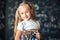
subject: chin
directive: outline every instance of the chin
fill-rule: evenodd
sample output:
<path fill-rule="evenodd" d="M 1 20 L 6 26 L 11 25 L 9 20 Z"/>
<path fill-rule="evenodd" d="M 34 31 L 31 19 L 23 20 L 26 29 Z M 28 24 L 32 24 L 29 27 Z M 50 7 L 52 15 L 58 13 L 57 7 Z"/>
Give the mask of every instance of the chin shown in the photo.
<path fill-rule="evenodd" d="M 23 20 L 27 20 L 28 22 L 29 18 Z"/>

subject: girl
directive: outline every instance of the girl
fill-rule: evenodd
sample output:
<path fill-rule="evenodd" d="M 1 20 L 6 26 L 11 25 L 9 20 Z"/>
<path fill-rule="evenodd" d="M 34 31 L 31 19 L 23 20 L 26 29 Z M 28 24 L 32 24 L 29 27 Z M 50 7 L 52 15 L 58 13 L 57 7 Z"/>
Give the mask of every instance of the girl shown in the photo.
<path fill-rule="evenodd" d="M 15 34 L 15 40 L 25 40 L 22 38 L 24 34 L 25 37 L 29 37 L 27 36 L 30 35 L 33 33 L 35 33 L 36 38 L 40 39 L 40 34 L 38 30 L 40 29 L 40 25 L 38 21 L 37 21 L 35 17 L 35 13 L 33 5 L 29 4 L 31 3 L 26 2 L 22 2 L 17 9 L 16 14 L 15 26 L 14 30 Z"/>

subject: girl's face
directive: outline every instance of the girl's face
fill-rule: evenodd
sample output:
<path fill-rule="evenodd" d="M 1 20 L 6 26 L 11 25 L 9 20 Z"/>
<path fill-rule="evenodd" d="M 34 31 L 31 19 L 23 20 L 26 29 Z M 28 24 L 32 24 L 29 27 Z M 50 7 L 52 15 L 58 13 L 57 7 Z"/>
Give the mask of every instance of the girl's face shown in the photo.
<path fill-rule="evenodd" d="M 22 19 L 25 20 L 29 20 L 31 17 L 31 11 L 30 7 L 26 4 L 22 6 L 21 6 L 19 10 L 19 13 Z"/>

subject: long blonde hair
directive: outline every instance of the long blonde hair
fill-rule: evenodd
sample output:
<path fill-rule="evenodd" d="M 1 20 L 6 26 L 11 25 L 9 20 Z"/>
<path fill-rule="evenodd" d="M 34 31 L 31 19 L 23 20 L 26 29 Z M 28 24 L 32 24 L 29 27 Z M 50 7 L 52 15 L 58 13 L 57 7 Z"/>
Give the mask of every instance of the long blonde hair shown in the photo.
<path fill-rule="evenodd" d="M 32 8 L 32 12 L 31 16 L 32 14 L 32 19 L 35 20 L 36 20 L 35 13 L 34 5 L 30 5 L 32 4 L 29 2 L 22 2 L 19 6 L 16 11 L 15 20 L 14 32 L 15 34 L 17 31 L 17 27 L 18 23 L 22 21 L 22 20 L 19 14 L 19 8 L 22 4 L 23 5 L 27 4 L 30 8 L 31 10 Z"/>

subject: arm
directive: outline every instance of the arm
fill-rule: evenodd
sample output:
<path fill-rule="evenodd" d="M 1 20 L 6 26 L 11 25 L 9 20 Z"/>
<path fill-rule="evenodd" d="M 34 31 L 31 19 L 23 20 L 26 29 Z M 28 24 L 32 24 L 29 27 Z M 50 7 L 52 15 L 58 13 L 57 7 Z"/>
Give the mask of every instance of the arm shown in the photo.
<path fill-rule="evenodd" d="M 17 31 L 17 32 L 15 36 L 15 40 L 21 40 L 22 31 L 18 30 Z"/>

